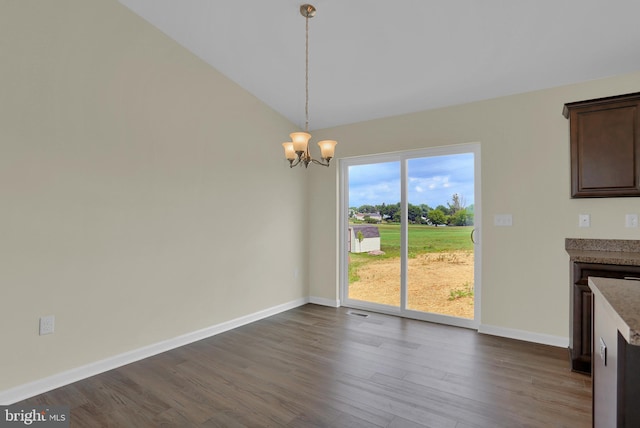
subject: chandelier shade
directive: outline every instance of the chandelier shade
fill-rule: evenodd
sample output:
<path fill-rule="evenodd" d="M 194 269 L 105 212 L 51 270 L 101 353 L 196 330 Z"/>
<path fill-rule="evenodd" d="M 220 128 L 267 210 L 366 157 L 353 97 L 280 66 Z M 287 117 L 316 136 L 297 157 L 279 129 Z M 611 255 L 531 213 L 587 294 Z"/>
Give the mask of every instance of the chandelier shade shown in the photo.
<path fill-rule="evenodd" d="M 295 160 L 296 156 L 293 143 L 291 142 L 285 142 L 281 144 L 284 148 L 285 152 L 285 156 L 287 160 L 291 161 Z"/>
<path fill-rule="evenodd" d="M 321 152 L 321 156 L 324 160 L 325 159 L 329 160 L 334 157 L 335 147 L 337 143 L 337 141 L 333 140 L 324 140 L 317 143 L 320 148 Z"/>
<path fill-rule="evenodd" d="M 304 132 L 295 132 L 290 134 L 290 137 L 293 143 L 293 148 L 296 153 L 303 152 L 307 151 L 308 146 L 308 142 L 312 136 L 308 133 Z"/>

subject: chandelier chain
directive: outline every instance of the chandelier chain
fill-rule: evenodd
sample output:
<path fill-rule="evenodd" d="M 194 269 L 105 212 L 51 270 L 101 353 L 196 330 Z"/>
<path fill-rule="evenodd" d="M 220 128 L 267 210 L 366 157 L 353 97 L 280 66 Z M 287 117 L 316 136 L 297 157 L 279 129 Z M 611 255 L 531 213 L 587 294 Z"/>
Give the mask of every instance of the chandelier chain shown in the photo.
<path fill-rule="evenodd" d="M 305 51 L 305 132 L 308 132 L 309 118 L 309 17 L 307 14 L 306 19 L 306 29 L 305 36 L 306 34 Z"/>

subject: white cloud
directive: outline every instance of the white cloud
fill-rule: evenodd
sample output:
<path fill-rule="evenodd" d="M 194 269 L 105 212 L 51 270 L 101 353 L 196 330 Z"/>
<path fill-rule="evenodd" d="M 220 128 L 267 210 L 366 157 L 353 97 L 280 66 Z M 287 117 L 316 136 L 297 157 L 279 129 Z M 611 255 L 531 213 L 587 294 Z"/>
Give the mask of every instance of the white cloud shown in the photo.
<path fill-rule="evenodd" d="M 463 154 L 414 159 L 409 160 L 408 195 L 410 203 L 415 205 L 426 204 L 432 207 L 447 204 L 455 192 L 461 195 L 468 204 L 474 203 L 473 172 L 473 154 Z M 400 163 L 395 161 L 387 163 L 351 166 L 349 170 L 349 205 L 357 207 L 363 205 L 393 204 L 400 201 Z"/>

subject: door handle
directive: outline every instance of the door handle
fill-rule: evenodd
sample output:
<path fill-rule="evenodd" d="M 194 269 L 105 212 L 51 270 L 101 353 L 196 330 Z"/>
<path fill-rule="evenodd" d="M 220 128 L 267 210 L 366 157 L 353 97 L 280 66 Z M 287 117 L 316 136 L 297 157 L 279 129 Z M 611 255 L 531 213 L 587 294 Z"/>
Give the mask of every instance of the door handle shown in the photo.
<path fill-rule="evenodd" d="M 475 233 L 475 229 L 476 228 L 472 229 L 470 236 L 470 240 L 471 240 L 473 244 L 476 244 L 476 242 L 474 238 Z"/>

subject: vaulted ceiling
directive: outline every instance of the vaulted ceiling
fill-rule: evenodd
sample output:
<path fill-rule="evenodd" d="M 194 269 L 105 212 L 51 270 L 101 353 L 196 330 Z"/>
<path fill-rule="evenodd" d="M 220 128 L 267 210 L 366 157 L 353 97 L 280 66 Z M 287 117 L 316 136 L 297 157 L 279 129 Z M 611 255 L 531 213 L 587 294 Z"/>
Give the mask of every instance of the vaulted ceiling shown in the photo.
<path fill-rule="evenodd" d="M 530 1 L 484 0 L 429 1 L 423 0 L 316 0 L 311 2 L 317 9 L 317 15 L 310 20 L 310 58 L 309 93 L 310 129 L 323 128 L 596 79 L 640 70 L 640 2 L 629 0 L 548 0 Z M 305 20 L 299 13 L 300 0 L 119 0 L 125 5 L 245 89 L 299 126 L 304 125 L 304 88 Z"/>

